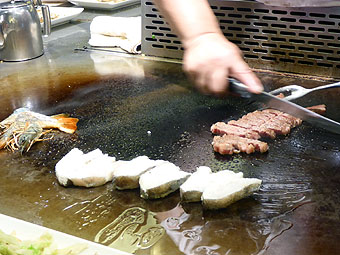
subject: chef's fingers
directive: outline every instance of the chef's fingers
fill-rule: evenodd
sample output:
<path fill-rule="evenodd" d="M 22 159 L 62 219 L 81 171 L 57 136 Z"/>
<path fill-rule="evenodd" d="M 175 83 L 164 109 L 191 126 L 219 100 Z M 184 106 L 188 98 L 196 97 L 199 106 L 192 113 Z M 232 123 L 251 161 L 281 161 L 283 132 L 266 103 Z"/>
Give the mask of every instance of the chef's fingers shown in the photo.
<path fill-rule="evenodd" d="M 210 91 L 208 86 L 207 85 L 206 72 L 200 71 L 202 72 L 191 71 L 189 72 L 187 72 L 187 74 L 192 81 L 195 85 L 196 89 L 203 94 L 208 95 L 210 94 Z"/>
<path fill-rule="evenodd" d="M 210 93 L 216 96 L 221 97 L 226 96 L 228 93 L 228 83 L 227 79 L 228 75 L 228 69 L 224 68 L 217 68 L 219 69 L 212 70 L 207 74 L 206 78 L 206 82 L 207 86 L 209 86 Z"/>
<path fill-rule="evenodd" d="M 247 86 L 249 91 L 255 93 L 259 93 L 263 91 L 263 87 L 261 82 L 257 76 L 252 72 L 247 64 L 241 58 L 233 64 L 235 65 L 233 65 L 230 69 L 230 73 L 228 74 L 241 82 Z"/>
<path fill-rule="evenodd" d="M 207 66 L 205 62 L 198 61 L 194 61 L 193 58 L 188 58 L 184 59 L 186 60 L 183 66 L 183 69 L 189 77 L 191 81 L 195 84 L 196 89 L 203 94 L 207 95 L 211 94 L 207 78 L 209 73 L 211 70 L 210 66 Z"/>
<path fill-rule="evenodd" d="M 228 93 L 228 83 L 226 77 L 228 77 L 228 69 L 224 68 L 213 69 L 211 68 L 204 68 L 206 69 L 201 69 L 200 72 L 194 72 L 190 75 L 196 85 L 196 88 L 202 93 L 208 95 L 213 95 L 218 97 L 222 97 L 227 95 Z"/>

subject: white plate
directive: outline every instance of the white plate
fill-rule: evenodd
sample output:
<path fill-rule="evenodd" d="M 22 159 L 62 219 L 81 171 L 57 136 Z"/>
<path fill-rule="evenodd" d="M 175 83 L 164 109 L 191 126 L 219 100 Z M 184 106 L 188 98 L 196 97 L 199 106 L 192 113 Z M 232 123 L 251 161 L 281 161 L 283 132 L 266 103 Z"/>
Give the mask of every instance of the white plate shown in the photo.
<path fill-rule="evenodd" d="M 126 0 L 122 2 L 115 3 L 114 1 L 110 2 L 101 2 L 97 0 L 67 0 L 70 2 L 75 5 L 85 7 L 83 8 L 102 9 L 116 9 L 127 6 L 135 4 L 140 2 L 140 0 Z"/>
<path fill-rule="evenodd" d="M 76 7 L 58 7 L 50 6 L 49 9 L 50 9 L 51 19 L 51 26 L 54 27 L 58 25 L 63 24 L 69 22 L 78 15 L 83 12 L 84 8 Z M 41 13 L 39 9 L 38 12 L 39 16 L 41 16 Z"/>
<path fill-rule="evenodd" d="M 65 248 L 77 244 L 85 244 L 89 247 L 78 255 L 93 255 L 97 254 L 102 255 L 133 255 L 128 253 L 115 249 L 93 242 L 70 235 L 57 231 L 34 224 L 11 217 L 1 214 L 0 215 L 0 229 L 7 234 L 15 233 L 15 236 L 21 240 L 33 240 L 39 238 L 43 234 L 47 232 L 52 235 L 54 243 L 55 243 L 58 249 Z"/>

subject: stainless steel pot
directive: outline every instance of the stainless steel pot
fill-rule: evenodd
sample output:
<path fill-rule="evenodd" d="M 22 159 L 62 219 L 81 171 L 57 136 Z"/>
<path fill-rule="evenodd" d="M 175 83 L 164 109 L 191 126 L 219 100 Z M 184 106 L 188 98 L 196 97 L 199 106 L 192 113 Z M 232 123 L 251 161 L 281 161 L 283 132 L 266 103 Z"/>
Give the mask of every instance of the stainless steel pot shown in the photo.
<path fill-rule="evenodd" d="M 30 1 L 13 1 L 0 4 L 0 60 L 5 61 L 22 61 L 32 59 L 43 55 L 44 51 L 42 36 L 46 36 L 50 34 L 51 20 L 48 6 L 42 5 L 40 0 L 35 5 Z M 42 32 L 40 21 L 36 8 L 36 6 L 40 6 L 42 11 L 44 23 Z"/>

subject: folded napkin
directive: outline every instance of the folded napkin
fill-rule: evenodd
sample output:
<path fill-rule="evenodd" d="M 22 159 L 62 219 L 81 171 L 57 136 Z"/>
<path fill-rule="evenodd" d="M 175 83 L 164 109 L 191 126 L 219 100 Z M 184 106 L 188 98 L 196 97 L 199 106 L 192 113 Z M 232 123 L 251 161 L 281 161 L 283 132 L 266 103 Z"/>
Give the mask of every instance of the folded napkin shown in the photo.
<path fill-rule="evenodd" d="M 128 52 L 133 53 L 140 53 L 141 37 L 141 17 L 121 17 L 101 16 L 97 16 L 92 20 L 90 27 L 91 39 L 90 37 L 89 43 L 91 46 L 100 47 L 118 47 Z"/>

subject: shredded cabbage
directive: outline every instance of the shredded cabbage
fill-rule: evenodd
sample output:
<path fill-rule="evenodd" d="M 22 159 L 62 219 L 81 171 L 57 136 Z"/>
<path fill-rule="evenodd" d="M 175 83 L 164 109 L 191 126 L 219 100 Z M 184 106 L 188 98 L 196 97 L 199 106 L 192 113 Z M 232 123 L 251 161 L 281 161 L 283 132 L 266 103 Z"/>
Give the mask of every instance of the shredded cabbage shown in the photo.
<path fill-rule="evenodd" d="M 43 234 L 36 240 L 25 240 L 23 241 L 12 235 L 7 234 L 0 230 L 0 255 L 77 255 L 87 248 L 87 244 L 78 244 L 62 249 L 58 249 L 53 241 L 53 237 L 48 233 Z"/>

